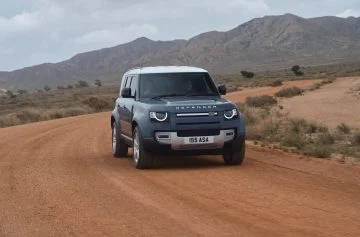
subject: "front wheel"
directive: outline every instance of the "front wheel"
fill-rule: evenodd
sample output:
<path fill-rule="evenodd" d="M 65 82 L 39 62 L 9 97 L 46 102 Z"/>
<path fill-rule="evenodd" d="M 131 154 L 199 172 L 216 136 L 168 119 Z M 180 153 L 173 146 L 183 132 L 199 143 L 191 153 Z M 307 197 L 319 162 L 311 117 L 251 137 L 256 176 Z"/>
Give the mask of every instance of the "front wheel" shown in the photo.
<path fill-rule="evenodd" d="M 153 158 L 151 154 L 148 152 L 144 150 L 143 145 L 142 137 L 139 129 L 138 128 L 136 126 L 133 132 L 133 158 L 134 164 L 137 169 L 147 169 L 151 168 L 152 162 L 153 162 Z"/>
<path fill-rule="evenodd" d="M 116 123 L 114 121 L 112 128 L 112 152 L 115 157 L 123 157 L 127 156 L 128 152 L 128 147 L 127 145 L 120 136 L 120 133 Z"/>
<path fill-rule="evenodd" d="M 224 162 L 228 165 L 241 165 L 244 159 L 245 155 L 245 138 L 243 142 L 242 141 L 242 146 L 240 151 L 235 151 L 226 152 L 223 156 Z"/>

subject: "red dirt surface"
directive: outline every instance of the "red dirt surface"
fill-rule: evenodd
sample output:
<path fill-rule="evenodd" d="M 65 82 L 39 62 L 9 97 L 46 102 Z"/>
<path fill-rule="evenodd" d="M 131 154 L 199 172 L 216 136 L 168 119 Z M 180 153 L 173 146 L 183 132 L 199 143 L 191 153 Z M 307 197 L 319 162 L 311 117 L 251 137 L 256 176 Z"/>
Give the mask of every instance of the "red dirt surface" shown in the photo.
<path fill-rule="evenodd" d="M 109 113 L 102 113 L 8 128 L 0 129 L 0 237 L 25 236 L 29 237 L 68 236 L 267 236 L 327 236 L 360 236 L 360 167 L 341 164 L 335 162 L 301 157 L 263 148 L 249 146 L 244 164 L 236 167 L 225 166 L 221 157 L 169 157 L 157 158 L 153 170 L 141 171 L 134 169 L 130 158 L 116 159 L 111 155 L 111 131 L 109 127 Z"/>
<path fill-rule="evenodd" d="M 319 89 L 308 93 L 304 96 L 299 96 L 284 100 L 281 103 L 286 111 L 288 111 L 290 116 L 306 118 L 306 119 L 322 123 L 334 129 L 338 125 L 341 123 L 345 123 L 357 128 L 360 128 L 360 77 L 349 77 L 347 78 L 338 78 L 334 83 L 326 85 Z"/>

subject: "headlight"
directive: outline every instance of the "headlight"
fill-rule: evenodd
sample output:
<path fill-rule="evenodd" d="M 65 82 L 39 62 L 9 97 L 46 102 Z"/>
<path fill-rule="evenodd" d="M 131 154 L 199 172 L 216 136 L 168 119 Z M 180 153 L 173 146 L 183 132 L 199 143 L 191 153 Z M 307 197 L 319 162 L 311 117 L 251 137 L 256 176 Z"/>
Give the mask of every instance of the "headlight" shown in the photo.
<path fill-rule="evenodd" d="M 162 122 L 166 121 L 168 117 L 168 113 L 166 112 L 150 112 L 150 118 L 160 122 Z"/>
<path fill-rule="evenodd" d="M 228 110 L 224 112 L 224 117 L 229 120 L 234 118 L 234 117 L 238 116 L 238 112 L 237 109 L 231 109 L 233 110 Z"/>

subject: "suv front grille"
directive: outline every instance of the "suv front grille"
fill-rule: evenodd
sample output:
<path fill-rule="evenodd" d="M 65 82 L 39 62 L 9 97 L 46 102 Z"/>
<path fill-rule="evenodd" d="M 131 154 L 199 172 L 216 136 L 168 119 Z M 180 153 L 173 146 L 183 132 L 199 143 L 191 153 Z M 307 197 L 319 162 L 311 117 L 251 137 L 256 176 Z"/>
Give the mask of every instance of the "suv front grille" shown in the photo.
<path fill-rule="evenodd" d="M 216 129 L 205 129 L 203 130 L 191 130 L 177 131 L 178 138 L 179 137 L 186 137 L 203 136 L 218 136 L 220 134 L 220 130 Z"/>

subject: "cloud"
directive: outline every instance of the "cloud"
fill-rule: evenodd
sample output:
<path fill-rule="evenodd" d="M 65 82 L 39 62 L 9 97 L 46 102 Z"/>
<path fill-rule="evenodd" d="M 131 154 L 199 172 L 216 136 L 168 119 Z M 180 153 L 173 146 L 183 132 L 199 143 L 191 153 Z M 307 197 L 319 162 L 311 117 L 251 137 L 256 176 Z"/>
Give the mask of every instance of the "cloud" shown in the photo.
<path fill-rule="evenodd" d="M 0 33 L 1 31 L 0 39 L 8 36 L 13 34 L 25 32 L 34 29 L 38 26 L 39 22 L 39 12 L 29 12 L 25 11 L 21 13 L 9 18 L 1 17 L 0 15 Z"/>
<path fill-rule="evenodd" d="M 348 9 L 337 15 L 339 17 L 346 18 L 351 16 L 356 17 L 360 17 L 360 9 L 359 11 L 352 9 Z"/>

